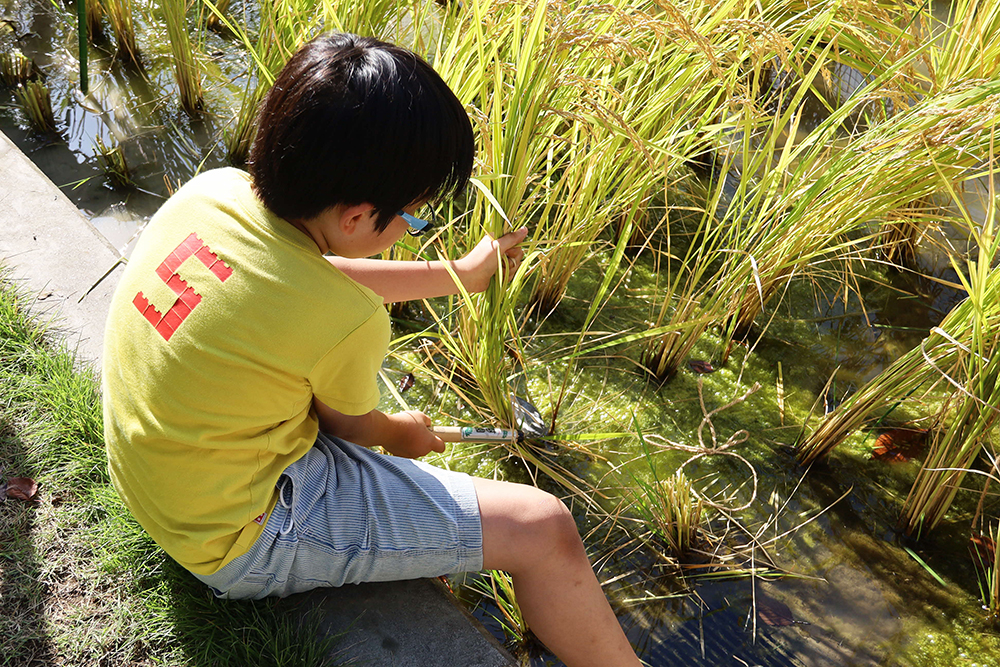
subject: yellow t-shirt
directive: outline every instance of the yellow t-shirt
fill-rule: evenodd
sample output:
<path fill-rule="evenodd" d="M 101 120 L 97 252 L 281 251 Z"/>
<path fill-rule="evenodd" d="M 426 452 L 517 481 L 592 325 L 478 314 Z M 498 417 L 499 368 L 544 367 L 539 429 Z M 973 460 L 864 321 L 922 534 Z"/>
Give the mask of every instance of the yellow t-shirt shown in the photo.
<path fill-rule="evenodd" d="M 177 562 L 197 574 L 211 574 L 253 545 L 277 499 L 275 485 L 283 470 L 310 450 L 319 430 L 312 404 L 313 396 L 345 414 L 364 414 L 377 406 L 379 398 L 376 376 L 389 342 L 389 319 L 380 297 L 334 268 L 306 235 L 268 211 L 253 194 L 249 175 L 237 169 L 219 169 L 195 177 L 168 200 L 143 232 L 114 295 L 107 323 L 103 364 L 104 418 L 110 473 L 117 490 L 140 524 Z"/>

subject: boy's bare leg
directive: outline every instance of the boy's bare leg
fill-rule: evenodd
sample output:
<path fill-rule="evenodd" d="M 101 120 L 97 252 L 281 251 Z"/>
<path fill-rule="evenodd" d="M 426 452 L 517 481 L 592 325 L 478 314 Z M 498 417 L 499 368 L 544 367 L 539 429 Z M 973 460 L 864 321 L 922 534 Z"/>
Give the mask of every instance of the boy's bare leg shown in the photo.
<path fill-rule="evenodd" d="M 635 666 L 640 664 L 625 636 L 599 584 L 587 557 L 574 520 L 567 507 L 557 498 L 533 487 L 476 478 L 475 482 L 482 519 L 485 569 L 505 570 L 512 575 L 518 604 L 533 633 L 569 667 L 606 667 Z"/>

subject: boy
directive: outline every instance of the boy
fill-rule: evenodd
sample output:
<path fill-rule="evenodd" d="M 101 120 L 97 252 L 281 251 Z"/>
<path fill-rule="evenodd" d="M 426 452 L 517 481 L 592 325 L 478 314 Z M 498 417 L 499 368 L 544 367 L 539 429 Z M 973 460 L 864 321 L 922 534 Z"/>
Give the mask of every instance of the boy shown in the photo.
<path fill-rule="evenodd" d="M 411 460 L 444 448 L 423 412 L 380 413 L 376 375 L 389 342 L 389 320 L 382 303 L 457 293 L 453 279 L 442 262 L 385 262 L 365 259 L 393 245 L 405 233 L 426 231 L 428 223 L 414 215 L 424 203 L 461 192 L 471 173 L 474 147 L 471 125 L 460 102 L 428 64 L 403 48 L 351 35 L 329 35 L 306 44 L 285 66 L 263 104 L 248 173 L 233 169 L 212 170 L 193 179 L 163 206 L 142 235 L 116 292 L 108 319 L 104 361 L 105 430 L 112 478 L 125 503 L 158 544 L 220 596 L 234 598 L 283 596 L 321 586 L 423 577 L 483 569 L 505 569 L 513 574 L 519 602 L 535 634 L 568 665 L 638 665 L 594 575 L 570 513 L 559 500 L 533 487 L 476 479 Z M 483 291 L 502 260 L 515 266 L 522 259 L 523 228 L 495 240 L 487 237 L 451 267 L 468 290 Z M 374 453 L 378 445 L 395 456 Z"/>

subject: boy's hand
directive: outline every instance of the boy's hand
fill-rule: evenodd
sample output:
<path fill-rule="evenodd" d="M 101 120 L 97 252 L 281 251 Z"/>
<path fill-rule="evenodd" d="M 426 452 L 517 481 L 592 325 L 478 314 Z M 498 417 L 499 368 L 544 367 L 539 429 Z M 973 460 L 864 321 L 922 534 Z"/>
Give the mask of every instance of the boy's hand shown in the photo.
<path fill-rule="evenodd" d="M 431 451 L 445 452 L 445 443 L 440 438 L 430 431 L 431 421 L 429 417 L 420 411 L 406 411 L 397 413 L 386 415 L 389 423 L 385 438 L 381 445 L 385 450 L 394 455 L 413 459 L 422 457 Z"/>
<path fill-rule="evenodd" d="M 517 246 L 526 238 L 528 230 L 524 227 L 494 239 L 487 235 L 464 257 L 454 262 L 456 272 L 467 290 L 471 293 L 481 292 L 486 290 L 492 277 L 499 267 L 499 259 L 502 258 L 505 263 L 505 275 L 512 275 L 517 269 L 524 257 L 524 250 Z"/>

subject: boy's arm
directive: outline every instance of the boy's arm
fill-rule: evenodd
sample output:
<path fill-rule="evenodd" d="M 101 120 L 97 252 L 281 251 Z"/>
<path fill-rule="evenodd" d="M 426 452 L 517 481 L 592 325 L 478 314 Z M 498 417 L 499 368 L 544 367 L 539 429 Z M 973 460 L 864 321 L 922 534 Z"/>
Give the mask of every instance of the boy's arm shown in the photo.
<path fill-rule="evenodd" d="M 361 415 L 346 415 L 327 406 L 314 396 L 313 402 L 319 421 L 320 429 L 324 432 L 365 447 L 380 446 L 394 455 L 409 458 L 418 458 L 432 451 L 443 452 L 446 444 L 429 430 L 431 423 L 429 417 L 419 411 L 407 411 L 388 415 L 377 410 Z"/>
<path fill-rule="evenodd" d="M 456 294 L 460 292 L 443 261 L 392 261 L 372 259 L 354 259 L 332 256 L 327 259 L 341 271 L 381 296 L 387 302 L 400 302 Z M 517 246 L 527 236 L 527 228 L 522 228 L 494 240 L 487 235 L 463 258 L 447 262 L 458 277 L 467 291 L 473 293 L 484 291 L 499 265 L 500 257 L 504 257 L 515 269 L 523 257 L 523 250 Z"/>

